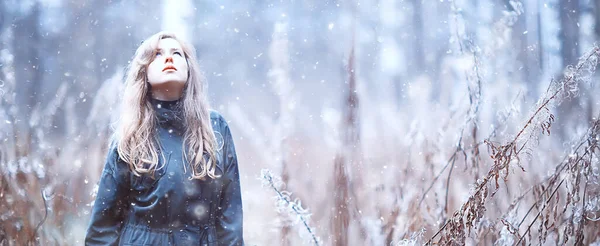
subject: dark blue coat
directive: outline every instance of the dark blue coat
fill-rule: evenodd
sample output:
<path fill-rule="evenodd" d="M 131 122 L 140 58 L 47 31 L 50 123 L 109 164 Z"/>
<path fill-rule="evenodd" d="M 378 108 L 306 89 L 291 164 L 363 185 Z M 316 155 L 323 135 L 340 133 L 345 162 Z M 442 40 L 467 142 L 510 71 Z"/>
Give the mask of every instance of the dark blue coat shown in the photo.
<path fill-rule="evenodd" d="M 85 245 L 243 245 L 242 207 L 238 165 L 233 139 L 228 125 L 222 116 L 214 110 L 210 112 L 211 121 L 217 141 L 217 164 L 216 173 L 220 178 L 214 179 L 207 177 L 205 181 L 190 178 L 192 171 L 182 155 L 182 144 L 184 130 L 179 101 L 168 102 L 152 99 L 151 101 L 157 112 L 158 124 L 158 138 L 163 149 L 159 155 L 159 167 L 153 179 L 148 173 L 138 177 L 133 174 L 126 163 L 119 158 L 115 143 L 111 144 L 100 180 L 97 196 L 93 207 L 85 241 Z"/>

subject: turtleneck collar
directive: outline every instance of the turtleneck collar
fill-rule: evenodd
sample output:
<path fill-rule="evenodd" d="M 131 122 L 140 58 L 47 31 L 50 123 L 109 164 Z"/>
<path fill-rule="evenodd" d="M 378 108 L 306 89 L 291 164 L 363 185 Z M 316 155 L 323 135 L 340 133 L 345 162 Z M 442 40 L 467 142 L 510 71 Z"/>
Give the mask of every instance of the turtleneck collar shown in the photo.
<path fill-rule="evenodd" d="M 185 124 L 183 114 L 182 99 L 171 101 L 166 101 L 153 98 L 150 97 L 150 101 L 155 111 L 158 122 L 159 127 L 169 131 L 169 133 L 182 134 L 185 132 Z"/>

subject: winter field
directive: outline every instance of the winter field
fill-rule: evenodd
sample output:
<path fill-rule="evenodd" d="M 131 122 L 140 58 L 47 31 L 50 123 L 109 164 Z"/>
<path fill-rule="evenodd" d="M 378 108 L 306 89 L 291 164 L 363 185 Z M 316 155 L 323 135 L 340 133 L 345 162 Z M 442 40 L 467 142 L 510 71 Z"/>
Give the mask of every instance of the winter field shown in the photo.
<path fill-rule="evenodd" d="M 240 168 L 244 216 L 244 240 L 250 245 L 600 245 L 600 104 L 597 67 L 600 57 L 600 1 L 592 0 L 487 0 L 243 1 L 199 1 L 5 0 L 0 3 L 0 199 L 0 245 L 82 245 L 114 123 L 119 109 L 125 69 L 140 41 L 160 30 L 177 31 L 194 45 L 207 79 L 210 105 L 229 121 L 235 141 Z"/>

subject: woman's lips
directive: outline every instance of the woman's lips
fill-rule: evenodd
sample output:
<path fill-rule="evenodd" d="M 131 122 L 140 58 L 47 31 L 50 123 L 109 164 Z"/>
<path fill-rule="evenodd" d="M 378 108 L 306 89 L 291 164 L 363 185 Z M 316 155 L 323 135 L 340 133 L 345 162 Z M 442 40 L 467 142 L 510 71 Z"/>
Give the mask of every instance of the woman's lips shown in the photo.
<path fill-rule="evenodd" d="M 163 71 L 172 70 L 177 71 L 177 69 L 173 66 L 167 66 L 161 71 L 165 72 Z"/>

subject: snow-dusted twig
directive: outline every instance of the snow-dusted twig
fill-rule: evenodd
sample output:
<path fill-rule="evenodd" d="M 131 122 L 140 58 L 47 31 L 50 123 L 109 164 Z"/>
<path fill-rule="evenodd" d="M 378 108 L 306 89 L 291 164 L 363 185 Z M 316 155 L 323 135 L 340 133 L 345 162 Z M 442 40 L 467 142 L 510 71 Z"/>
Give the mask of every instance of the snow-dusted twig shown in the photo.
<path fill-rule="evenodd" d="M 425 230 L 423 227 L 422 229 L 416 232 L 412 233 L 410 239 L 403 239 L 392 245 L 399 246 L 413 246 L 420 245 L 420 241 L 421 241 L 425 232 Z"/>
<path fill-rule="evenodd" d="M 35 241 L 35 236 L 37 235 L 39 228 L 43 225 L 47 218 L 48 214 L 48 210 L 47 197 L 44 191 L 44 189 L 41 189 L 41 193 L 44 204 L 45 213 L 43 218 L 42 219 L 38 224 L 34 230 L 30 238 L 28 243 L 34 241 Z"/>
<path fill-rule="evenodd" d="M 297 199 L 292 201 L 290 192 L 278 188 L 281 184 L 279 178 L 274 176 L 269 169 L 261 169 L 261 179 L 263 183 L 263 186 L 267 186 L 275 191 L 277 195 L 276 197 L 277 201 L 276 203 L 277 207 L 276 206 L 277 211 L 281 213 L 285 213 L 293 215 L 296 219 L 294 223 L 301 221 L 308 232 L 311 236 L 314 243 L 318 246 L 319 244 L 319 238 L 315 235 L 314 228 L 311 228 L 308 224 L 311 215 L 308 210 L 302 207 L 301 202 Z"/>
<path fill-rule="evenodd" d="M 563 179 L 554 190 L 550 196 L 550 197 L 547 198 L 546 202 L 544 202 L 542 208 L 541 208 L 536 216 L 527 228 L 527 229 L 522 235 L 519 239 L 519 241 L 515 244 L 518 245 L 523 240 L 535 222 L 539 217 L 547 206 L 547 205 L 554 196 L 565 180 L 566 179 Z"/>
<path fill-rule="evenodd" d="M 550 128 L 555 117 L 551 114 L 544 114 L 544 112 L 549 112 L 549 107 L 571 96 L 576 96 L 575 92 L 578 84 L 583 81 L 588 81 L 595 70 L 600 56 L 600 47 L 596 46 L 585 55 L 581 57 L 579 62 L 576 67 L 571 66 L 567 67 L 564 79 L 559 82 L 551 84 L 547 92 L 525 124 L 512 140 L 507 144 L 499 146 L 489 141 L 486 141 L 491 151 L 491 157 L 495 163 L 485 177 L 477 182 L 475 191 L 453 216 L 442 227 L 428 242 L 429 245 L 441 232 L 442 235 L 441 242 L 464 242 L 465 236 L 465 229 L 469 229 L 482 217 L 485 210 L 485 201 L 496 193 L 488 194 L 488 185 L 493 179 L 495 182 L 495 190 L 497 191 L 499 185 L 498 180 L 504 170 L 503 180 L 507 181 L 508 175 L 508 171 L 510 164 L 514 162 L 522 169 L 519 163 L 522 150 L 526 147 L 535 133 L 550 134 Z"/>

